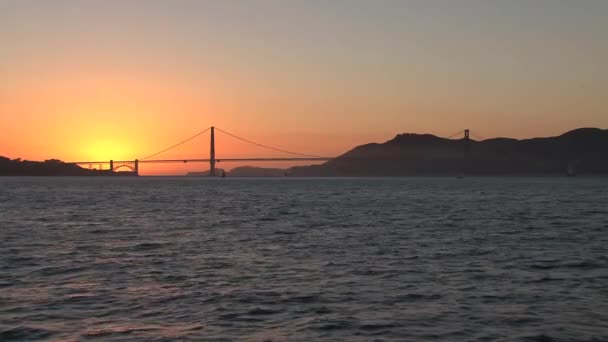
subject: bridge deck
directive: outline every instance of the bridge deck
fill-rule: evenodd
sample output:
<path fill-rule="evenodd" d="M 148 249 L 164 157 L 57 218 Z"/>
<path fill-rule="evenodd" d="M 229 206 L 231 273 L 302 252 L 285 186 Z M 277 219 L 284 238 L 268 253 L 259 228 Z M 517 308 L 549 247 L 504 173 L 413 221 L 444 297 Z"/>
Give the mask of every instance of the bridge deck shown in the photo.
<path fill-rule="evenodd" d="M 328 161 L 335 158 L 314 158 L 309 158 L 216 158 L 215 161 L 218 162 L 243 162 L 266 161 L 270 162 L 277 161 Z M 163 159 L 159 160 L 139 160 L 138 163 L 207 163 L 211 161 L 211 159 Z M 108 164 L 110 161 L 81 161 L 79 162 L 70 162 L 70 164 Z M 133 163 L 135 160 L 126 160 L 124 161 L 116 160 L 112 162 L 116 164 L 125 163 Z"/>

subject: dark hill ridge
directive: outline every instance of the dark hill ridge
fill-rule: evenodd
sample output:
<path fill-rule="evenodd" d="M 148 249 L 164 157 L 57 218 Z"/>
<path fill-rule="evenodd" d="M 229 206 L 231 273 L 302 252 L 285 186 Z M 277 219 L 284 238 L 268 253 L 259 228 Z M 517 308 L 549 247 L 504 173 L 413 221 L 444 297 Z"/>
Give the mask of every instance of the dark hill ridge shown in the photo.
<path fill-rule="evenodd" d="M 42 162 L 34 161 L 29 161 L 17 159 L 12 160 L 8 158 L 0 156 L 0 176 L 88 176 L 109 175 L 108 171 L 91 170 L 82 168 L 74 164 L 69 164 L 53 159 Z"/>
<path fill-rule="evenodd" d="M 463 173 L 485 175 L 505 175 L 564 174 L 569 165 L 581 174 L 608 174 L 608 131 L 596 128 L 582 128 L 568 132 L 556 137 L 538 138 L 520 140 L 508 138 L 497 138 L 480 141 L 470 140 L 468 154 L 465 161 L 465 139 L 455 140 L 446 139 L 427 134 L 400 134 L 383 144 L 373 143 L 359 146 L 333 160 L 319 166 L 295 167 L 290 170 L 290 174 L 296 176 L 391 176 L 414 175 L 458 175 Z"/>
<path fill-rule="evenodd" d="M 242 167 L 237 167 L 228 172 L 228 176 L 233 177 L 278 177 L 285 176 L 286 170 L 277 168 L 266 168 L 247 166 L 240 166 Z"/>

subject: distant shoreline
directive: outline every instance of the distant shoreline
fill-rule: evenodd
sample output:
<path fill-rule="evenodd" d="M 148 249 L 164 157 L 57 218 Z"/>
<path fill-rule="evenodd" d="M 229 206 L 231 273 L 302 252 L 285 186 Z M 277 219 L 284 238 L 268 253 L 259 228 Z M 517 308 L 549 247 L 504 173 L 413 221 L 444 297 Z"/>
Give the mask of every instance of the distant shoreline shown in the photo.
<path fill-rule="evenodd" d="M 385 176 L 380 176 L 376 175 L 372 176 L 287 176 L 279 177 L 257 176 L 248 176 L 220 177 L 173 175 L 150 175 L 128 176 L 96 175 L 0 175 L 0 179 L 5 178 L 98 178 L 103 179 L 107 178 L 128 179 L 173 178 L 199 180 L 216 180 L 247 179 L 266 179 L 270 180 L 287 179 L 384 179 L 391 178 L 395 179 L 400 178 L 451 178 L 458 179 L 493 178 L 558 178 L 571 179 L 602 178 L 608 178 L 608 174 L 599 173 L 597 174 L 586 174 L 573 177 L 561 174 L 552 174 L 504 174 L 500 175 L 494 174 L 480 174 L 460 176 L 454 175 L 403 175 L 395 176 L 391 175 Z"/>
<path fill-rule="evenodd" d="M 243 166 L 227 171 L 222 170 L 221 174 L 229 178 L 245 177 L 264 178 L 335 177 L 468 177 L 491 176 L 503 177 L 518 176 L 524 177 L 608 176 L 608 130 L 596 128 L 579 128 L 555 137 L 524 139 L 497 138 L 478 141 L 466 138 L 457 140 L 443 138 L 428 134 L 399 134 L 392 139 L 382 143 L 371 143 L 358 146 L 345 153 L 322 164 L 303 166 L 294 166 L 286 169 Z M 119 177 L 138 176 L 137 163 L 133 172 L 118 172 L 110 170 L 96 170 L 86 169 L 74 164 L 53 159 L 40 162 L 0 157 L 0 176 L 74 176 Z M 206 178 L 210 172 L 205 170 L 187 175 L 172 175 L 168 177 Z"/>

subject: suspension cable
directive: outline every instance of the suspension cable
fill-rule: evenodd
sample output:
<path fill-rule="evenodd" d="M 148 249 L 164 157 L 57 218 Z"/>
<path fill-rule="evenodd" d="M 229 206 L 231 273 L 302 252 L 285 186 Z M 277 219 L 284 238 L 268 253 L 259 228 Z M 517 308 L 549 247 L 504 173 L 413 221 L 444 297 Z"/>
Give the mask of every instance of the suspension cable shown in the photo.
<path fill-rule="evenodd" d="M 445 138 L 446 139 L 450 139 L 454 137 L 463 133 L 464 131 L 462 130 L 460 131 L 459 131 Z"/>
<path fill-rule="evenodd" d="M 327 158 L 323 156 L 305 154 L 289 151 L 269 146 L 254 142 L 238 136 L 221 129 L 217 127 L 214 128 L 219 131 L 232 137 L 251 144 L 268 149 L 284 153 L 301 156 L 303 157 L 318 158 Z"/>
<path fill-rule="evenodd" d="M 162 153 L 166 152 L 181 145 L 186 143 L 203 134 L 208 131 L 211 127 L 208 127 L 208 128 L 204 130 L 197 133 L 189 138 L 178 143 L 172 146 L 158 152 L 145 157 L 146 158 L 142 158 L 139 160 L 145 160 L 158 155 Z"/>

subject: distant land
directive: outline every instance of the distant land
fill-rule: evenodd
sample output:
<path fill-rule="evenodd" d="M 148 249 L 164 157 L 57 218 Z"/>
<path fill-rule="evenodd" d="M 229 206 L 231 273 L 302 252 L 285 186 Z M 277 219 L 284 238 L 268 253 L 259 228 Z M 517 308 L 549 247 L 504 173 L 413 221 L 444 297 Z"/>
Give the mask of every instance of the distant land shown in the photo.
<path fill-rule="evenodd" d="M 208 177 L 210 173 L 209 170 L 205 170 L 207 171 L 199 171 L 189 172 L 184 176 L 191 177 Z M 216 169 L 216 173 L 219 175 L 226 171 L 223 171 L 225 170 L 217 168 L 219 169 Z"/>
<path fill-rule="evenodd" d="M 285 176 L 288 171 L 287 169 L 273 168 L 267 168 L 248 166 L 244 166 L 240 167 L 237 167 L 229 171 L 224 170 L 219 168 L 216 169 L 216 174 L 221 175 L 225 172 L 226 176 L 233 177 L 278 177 Z M 188 172 L 185 176 L 192 177 L 202 177 L 209 176 L 209 170 L 199 172 Z"/>
<path fill-rule="evenodd" d="M 289 170 L 277 168 L 267 168 L 247 166 L 239 167 L 233 169 L 228 172 L 228 176 L 235 177 L 278 177 L 285 176 L 288 171 Z"/>
<path fill-rule="evenodd" d="M 480 141 L 470 140 L 468 151 L 465 156 L 465 141 L 444 139 L 430 134 L 401 134 L 382 144 L 374 143 L 358 146 L 342 155 L 321 165 L 292 167 L 288 172 L 290 176 L 399 176 L 422 175 L 459 175 L 464 173 L 474 175 L 562 175 L 567 173 L 574 174 L 601 174 L 608 175 L 608 131 L 596 128 L 580 128 L 555 137 L 525 139 L 497 138 Z"/>
<path fill-rule="evenodd" d="M 30 161 L 18 159 L 12 160 L 8 158 L 0 156 L 0 176 L 102 176 L 109 175 L 108 171 L 84 169 L 74 164 L 68 164 L 58 160 L 53 159 L 42 162 L 38 161 Z"/>
<path fill-rule="evenodd" d="M 510 138 L 497 138 L 478 141 L 453 140 L 442 138 L 429 134 L 399 134 L 392 139 L 383 143 L 372 143 L 359 146 L 323 164 L 307 166 L 298 166 L 286 169 L 253 167 L 249 166 L 238 167 L 225 174 L 230 177 L 333 176 L 427 176 L 490 175 L 561 175 L 568 174 L 608 175 L 608 130 L 593 128 L 579 128 L 555 137 L 537 138 L 519 140 Z M 106 176 L 111 174 L 107 171 L 85 169 L 73 164 L 69 164 L 53 159 L 42 162 L 30 161 L 0 157 L 0 176 Z M 186 176 L 207 176 L 209 171 L 191 172 Z"/>

